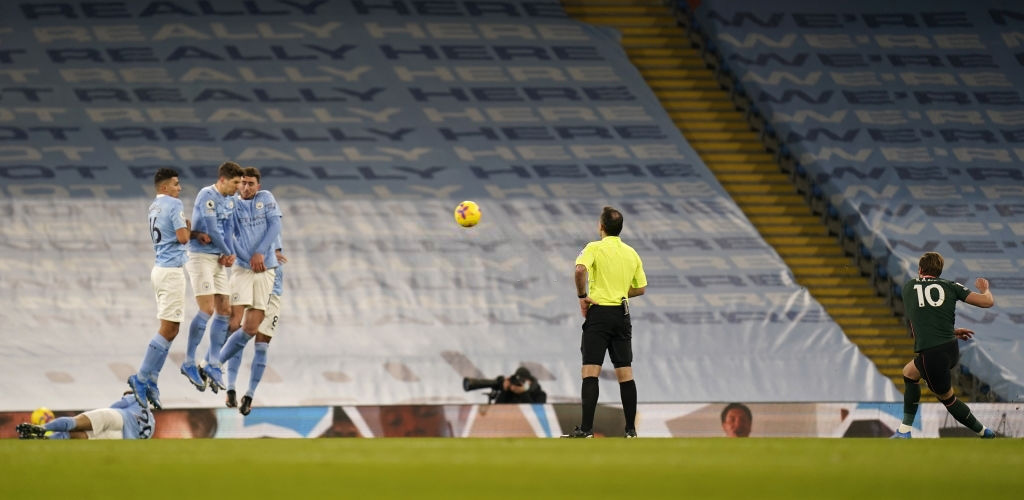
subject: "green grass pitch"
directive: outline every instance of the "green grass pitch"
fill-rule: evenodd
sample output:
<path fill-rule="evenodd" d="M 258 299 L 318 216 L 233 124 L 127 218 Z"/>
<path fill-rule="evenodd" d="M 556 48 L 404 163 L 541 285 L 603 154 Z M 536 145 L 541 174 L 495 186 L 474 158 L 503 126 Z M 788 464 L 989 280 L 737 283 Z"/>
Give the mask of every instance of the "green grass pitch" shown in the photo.
<path fill-rule="evenodd" d="M 649 439 L 627 440 L 385 438 L 377 439 L 286 439 L 110 441 L 0 441 L 0 499 L 128 497 L 192 499 L 230 494 L 230 498 L 532 498 L 846 498 L 862 500 L 876 498 L 1019 498 L 1024 488 L 1024 440 L 932 439 L 897 441 L 882 439 Z"/>

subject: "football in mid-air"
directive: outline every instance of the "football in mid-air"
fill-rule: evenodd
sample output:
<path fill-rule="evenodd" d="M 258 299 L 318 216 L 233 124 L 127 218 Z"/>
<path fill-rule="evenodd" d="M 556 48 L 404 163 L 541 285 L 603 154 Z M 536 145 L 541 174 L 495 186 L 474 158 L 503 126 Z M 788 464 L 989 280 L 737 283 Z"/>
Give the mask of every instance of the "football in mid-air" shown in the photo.
<path fill-rule="evenodd" d="M 481 212 L 479 207 L 474 201 L 462 201 L 456 208 L 454 212 L 454 218 L 458 224 L 464 227 L 471 227 L 477 224 L 481 217 Z"/>
<path fill-rule="evenodd" d="M 40 407 L 33 411 L 31 415 L 30 420 L 33 425 L 41 426 L 55 419 L 54 413 L 49 409 L 45 407 Z"/>

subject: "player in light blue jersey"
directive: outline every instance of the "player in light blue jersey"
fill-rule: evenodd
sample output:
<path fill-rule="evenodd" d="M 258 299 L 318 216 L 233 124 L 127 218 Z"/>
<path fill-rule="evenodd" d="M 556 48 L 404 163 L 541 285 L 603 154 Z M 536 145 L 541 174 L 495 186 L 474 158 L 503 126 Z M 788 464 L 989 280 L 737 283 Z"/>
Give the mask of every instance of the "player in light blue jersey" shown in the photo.
<path fill-rule="evenodd" d="M 157 385 L 157 377 L 164 364 L 171 343 L 177 335 L 184 316 L 185 278 L 182 266 L 186 260 L 185 247 L 190 237 L 189 221 L 185 217 L 182 203 L 179 198 L 181 188 L 177 171 L 169 168 L 159 168 L 155 174 L 154 179 L 157 195 L 149 208 L 149 231 L 155 253 L 155 264 L 151 272 L 151 280 L 157 303 L 157 316 L 160 322 L 158 333 L 151 339 L 138 373 L 130 376 L 128 382 L 141 406 L 146 407 L 150 401 L 157 408 L 161 407 Z"/>
<path fill-rule="evenodd" d="M 258 330 L 265 317 L 278 264 L 273 246 L 280 233 L 282 213 L 272 193 L 260 189 L 260 172 L 256 168 L 248 167 L 243 170 L 240 194 L 235 211 L 234 247 L 237 258 L 230 277 L 231 297 L 231 324 L 237 328 L 220 351 L 211 351 L 209 364 L 200 370 L 212 386 L 226 387 L 222 380 L 221 365 L 235 354 L 254 336 L 260 335 Z M 258 336 L 257 343 L 269 343 L 269 336 Z"/>
<path fill-rule="evenodd" d="M 126 391 L 121 399 L 115 402 L 109 407 L 84 412 L 73 417 L 60 417 L 40 426 L 27 423 L 20 424 L 15 428 L 20 439 L 146 439 L 152 438 L 156 423 L 154 416 L 147 406 L 140 405 L 131 391 Z"/>
<path fill-rule="evenodd" d="M 283 292 L 283 265 L 289 260 L 282 252 L 282 244 L 280 235 L 274 245 L 278 265 L 276 269 L 273 287 L 265 313 L 264 318 L 259 327 L 255 347 L 256 351 L 250 369 L 250 378 L 247 392 L 243 395 L 240 407 L 237 401 L 235 387 L 242 358 L 243 347 L 227 360 L 227 383 L 226 406 L 230 408 L 238 407 L 241 414 L 247 416 L 250 412 L 255 391 L 261 380 L 265 370 L 270 339 L 274 336 L 279 325 L 281 305 L 281 296 Z M 239 338 L 232 335 L 231 342 L 240 341 L 246 342 L 248 337 L 243 332 Z"/>
<path fill-rule="evenodd" d="M 200 190 L 195 200 L 193 208 L 193 239 L 189 246 L 189 260 L 186 265 L 199 310 L 190 322 L 185 358 L 179 370 L 201 392 L 206 387 L 195 362 L 195 353 L 210 322 L 210 343 L 219 351 L 227 336 L 230 311 L 229 288 L 227 269 L 234 264 L 233 236 L 234 210 L 237 190 L 240 183 L 242 168 L 236 163 L 228 161 L 219 165 L 217 182 Z M 215 393 L 220 388 L 213 385 L 212 389 Z"/>

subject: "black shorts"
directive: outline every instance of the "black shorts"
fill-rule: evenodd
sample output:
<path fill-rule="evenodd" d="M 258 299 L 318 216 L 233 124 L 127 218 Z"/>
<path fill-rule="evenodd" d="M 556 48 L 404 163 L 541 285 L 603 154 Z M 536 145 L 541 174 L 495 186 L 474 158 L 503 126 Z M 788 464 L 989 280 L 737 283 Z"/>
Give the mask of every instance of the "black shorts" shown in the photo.
<path fill-rule="evenodd" d="M 624 306 L 607 306 L 593 305 L 588 309 L 586 318 L 582 326 L 582 339 L 581 344 L 582 364 L 587 365 L 602 365 L 606 350 L 615 368 L 626 367 L 630 366 L 632 361 L 631 334 L 631 326 L 630 317 L 626 315 Z"/>
<path fill-rule="evenodd" d="M 952 388 L 951 369 L 959 362 L 959 349 L 957 339 L 919 352 L 913 362 L 933 393 L 940 397 Z"/>

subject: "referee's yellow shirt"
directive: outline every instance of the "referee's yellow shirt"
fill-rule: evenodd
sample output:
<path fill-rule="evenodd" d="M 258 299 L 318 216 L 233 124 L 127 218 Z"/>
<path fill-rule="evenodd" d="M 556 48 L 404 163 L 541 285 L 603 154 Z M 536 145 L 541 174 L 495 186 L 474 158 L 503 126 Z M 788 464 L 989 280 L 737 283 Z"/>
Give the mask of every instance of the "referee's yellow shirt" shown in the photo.
<path fill-rule="evenodd" d="M 599 305 L 620 305 L 623 298 L 627 298 L 629 288 L 642 288 L 648 285 L 640 257 L 634 249 L 620 240 L 619 236 L 606 236 L 602 240 L 588 243 L 576 259 L 575 264 L 586 266 L 588 273 L 590 298 Z"/>

